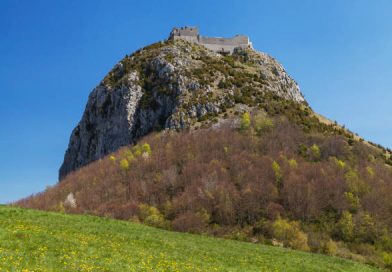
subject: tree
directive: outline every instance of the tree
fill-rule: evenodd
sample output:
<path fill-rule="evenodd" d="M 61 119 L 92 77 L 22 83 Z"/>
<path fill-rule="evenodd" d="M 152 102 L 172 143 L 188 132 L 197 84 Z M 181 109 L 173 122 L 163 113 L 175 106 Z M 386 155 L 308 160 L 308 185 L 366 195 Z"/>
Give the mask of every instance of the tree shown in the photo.
<path fill-rule="evenodd" d="M 122 159 L 120 162 L 120 168 L 125 171 L 129 169 L 129 163 L 127 159 Z"/>
<path fill-rule="evenodd" d="M 270 131 L 274 126 L 273 120 L 267 117 L 266 117 L 264 113 L 258 113 L 253 119 L 253 124 L 255 132 L 259 135 Z"/>
<path fill-rule="evenodd" d="M 375 223 L 373 219 L 369 213 L 363 213 L 357 218 L 356 223 L 357 227 L 356 231 L 356 235 L 362 242 L 369 243 L 373 243 L 375 240 L 377 236 L 377 232 Z"/>
<path fill-rule="evenodd" d="M 313 144 L 310 148 L 311 153 L 313 160 L 317 161 L 320 160 L 321 155 L 320 148 L 315 144 Z"/>
<path fill-rule="evenodd" d="M 144 153 L 145 152 L 149 155 L 151 155 L 151 148 L 149 144 L 148 143 L 144 143 L 141 148 L 142 148 L 142 152 Z"/>
<path fill-rule="evenodd" d="M 139 207 L 139 219 L 146 224 L 150 226 L 161 228 L 168 228 L 169 226 L 169 222 L 165 220 L 165 218 L 164 217 L 156 207 L 150 206 L 146 204 L 140 204 Z"/>
<path fill-rule="evenodd" d="M 116 157 L 112 155 L 109 157 L 109 159 L 111 162 L 115 162 L 116 161 Z"/>
<path fill-rule="evenodd" d="M 281 189 L 282 185 L 282 171 L 280 166 L 278 162 L 274 161 L 273 160 L 272 167 L 272 168 L 274 172 L 276 185 L 277 185 L 278 189 Z"/>
<path fill-rule="evenodd" d="M 295 221 L 290 222 L 290 221 L 283 219 L 279 218 L 272 223 L 273 232 L 273 236 L 280 241 L 286 246 L 296 249 L 307 251 L 309 251 L 308 238 L 306 234 L 300 230 L 299 223 Z"/>
<path fill-rule="evenodd" d="M 250 114 L 247 112 L 246 112 L 242 115 L 241 122 L 241 130 L 244 131 L 249 129 L 251 124 Z"/>
<path fill-rule="evenodd" d="M 346 241 L 351 241 L 353 238 L 354 234 L 354 230 L 355 226 L 353 220 L 352 215 L 350 212 L 346 211 L 344 211 L 340 219 L 337 224 L 337 233 L 340 239 Z"/>

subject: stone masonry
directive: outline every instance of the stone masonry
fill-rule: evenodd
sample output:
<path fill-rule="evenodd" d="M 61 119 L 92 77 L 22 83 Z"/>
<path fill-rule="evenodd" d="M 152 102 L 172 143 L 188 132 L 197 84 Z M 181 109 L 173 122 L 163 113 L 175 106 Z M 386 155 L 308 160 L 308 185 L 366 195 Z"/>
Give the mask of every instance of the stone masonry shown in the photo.
<path fill-rule="evenodd" d="M 232 54 L 235 48 L 253 48 L 248 36 L 241 35 L 237 35 L 231 38 L 211 37 L 204 37 L 199 34 L 199 29 L 196 27 L 190 27 L 186 26 L 186 27 L 177 28 L 173 28 L 170 34 L 169 39 L 174 40 L 180 39 L 195 43 L 202 45 L 211 50 L 217 53 L 226 54 Z"/>

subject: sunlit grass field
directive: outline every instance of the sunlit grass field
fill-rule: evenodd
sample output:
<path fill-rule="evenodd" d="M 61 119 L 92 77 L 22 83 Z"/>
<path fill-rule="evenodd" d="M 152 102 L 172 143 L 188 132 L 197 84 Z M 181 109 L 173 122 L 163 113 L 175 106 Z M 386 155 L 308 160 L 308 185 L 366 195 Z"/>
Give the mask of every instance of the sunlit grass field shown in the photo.
<path fill-rule="evenodd" d="M 55 213 L 0 206 L 0 271 L 357 271 L 377 271 L 377 269 L 346 260 L 316 254 L 312 254 L 269 246 L 181 233 L 171 232 L 153 228 L 134 223 L 89 216 Z"/>

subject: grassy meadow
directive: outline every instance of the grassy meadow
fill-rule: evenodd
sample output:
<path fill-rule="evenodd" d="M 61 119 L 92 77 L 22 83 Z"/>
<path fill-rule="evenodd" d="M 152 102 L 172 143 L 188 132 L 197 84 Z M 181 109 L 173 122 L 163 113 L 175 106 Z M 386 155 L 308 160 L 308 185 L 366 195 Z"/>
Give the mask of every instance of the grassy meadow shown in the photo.
<path fill-rule="evenodd" d="M 219 239 L 196 235 L 166 231 L 130 222 L 107 219 L 98 217 L 57 213 L 23 209 L 5 206 L 0 206 L 0 271 L 357 271 L 379 271 L 374 268 L 347 260 L 264 245 L 229 240 Z"/>

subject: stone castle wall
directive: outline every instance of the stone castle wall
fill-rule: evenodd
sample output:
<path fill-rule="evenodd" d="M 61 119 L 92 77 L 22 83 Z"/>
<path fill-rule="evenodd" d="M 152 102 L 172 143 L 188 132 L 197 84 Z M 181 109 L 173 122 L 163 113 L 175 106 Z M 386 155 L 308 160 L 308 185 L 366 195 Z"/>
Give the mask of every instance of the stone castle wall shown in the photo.
<path fill-rule="evenodd" d="M 222 53 L 232 54 L 235 48 L 252 48 L 252 44 L 247 36 L 238 35 L 232 38 L 205 37 L 201 36 L 197 27 L 182 27 L 180 28 L 174 28 L 170 34 L 169 39 L 175 40 L 180 39 L 195 43 L 200 44 L 211 50 L 215 52 Z"/>

